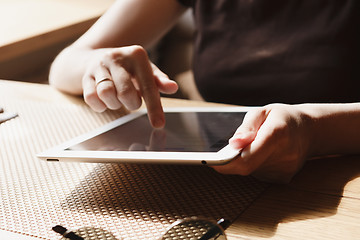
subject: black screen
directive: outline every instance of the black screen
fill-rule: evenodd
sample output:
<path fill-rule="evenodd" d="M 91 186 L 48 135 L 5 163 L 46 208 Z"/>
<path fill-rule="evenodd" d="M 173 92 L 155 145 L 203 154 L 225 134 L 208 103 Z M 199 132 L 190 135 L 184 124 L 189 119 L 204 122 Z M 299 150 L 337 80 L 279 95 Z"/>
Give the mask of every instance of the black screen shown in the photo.
<path fill-rule="evenodd" d="M 69 150 L 113 151 L 165 151 L 186 152 L 190 151 L 195 152 L 215 152 L 227 145 L 229 139 L 240 125 L 245 114 L 244 112 L 167 112 L 165 113 L 166 123 L 164 129 L 156 129 L 152 128 L 146 115 L 144 115 L 83 142 L 66 149 Z"/>

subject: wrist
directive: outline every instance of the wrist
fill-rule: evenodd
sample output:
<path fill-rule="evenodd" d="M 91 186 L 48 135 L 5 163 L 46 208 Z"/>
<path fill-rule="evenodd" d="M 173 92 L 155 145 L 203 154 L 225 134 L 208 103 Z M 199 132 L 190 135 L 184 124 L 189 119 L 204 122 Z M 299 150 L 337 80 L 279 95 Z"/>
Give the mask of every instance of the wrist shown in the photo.
<path fill-rule="evenodd" d="M 317 113 L 313 104 L 300 104 L 298 105 L 294 105 L 297 110 L 298 122 L 300 131 L 299 133 L 301 141 L 302 150 L 303 156 L 306 159 L 313 157 L 317 155 L 318 143 L 316 129 L 318 118 Z"/>
<path fill-rule="evenodd" d="M 346 104 L 304 104 L 298 105 L 301 112 L 301 118 L 304 125 L 304 136 L 308 141 L 307 157 L 314 157 L 338 154 L 356 154 L 360 153 L 360 149 L 358 147 L 360 143 L 360 130 L 358 127 L 360 120 L 360 103 L 348 103 Z"/>
<path fill-rule="evenodd" d="M 321 144 L 320 143 L 318 135 L 318 129 L 317 125 L 319 124 L 319 118 L 320 118 L 318 109 L 316 108 L 320 107 L 313 104 L 299 104 L 301 105 L 297 105 L 299 109 L 300 113 L 300 117 L 302 126 L 302 133 L 303 143 L 305 155 L 306 158 L 310 158 L 315 157 L 319 155 L 318 150 L 319 149 Z"/>

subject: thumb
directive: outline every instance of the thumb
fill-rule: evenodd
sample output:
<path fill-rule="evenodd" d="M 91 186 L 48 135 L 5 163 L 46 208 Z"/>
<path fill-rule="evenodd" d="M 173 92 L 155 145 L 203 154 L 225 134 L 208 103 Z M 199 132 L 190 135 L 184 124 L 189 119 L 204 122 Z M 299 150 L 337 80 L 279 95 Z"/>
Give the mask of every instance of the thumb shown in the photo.
<path fill-rule="evenodd" d="M 156 84 L 158 88 L 161 93 L 170 94 L 171 94 L 175 93 L 178 89 L 178 84 L 174 81 L 169 79 L 169 77 L 164 73 L 156 66 L 154 64 L 150 64 L 152 65 L 153 72 L 155 79 Z"/>
<path fill-rule="evenodd" d="M 255 138 L 257 134 L 258 131 L 265 120 L 267 115 L 267 111 L 263 108 L 256 108 L 252 110 L 251 110 L 246 114 L 242 123 L 238 129 L 237 129 L 232 138 L 229 139 L 229 144 L 236 149 L 242 149 L 249 145 Z"/>

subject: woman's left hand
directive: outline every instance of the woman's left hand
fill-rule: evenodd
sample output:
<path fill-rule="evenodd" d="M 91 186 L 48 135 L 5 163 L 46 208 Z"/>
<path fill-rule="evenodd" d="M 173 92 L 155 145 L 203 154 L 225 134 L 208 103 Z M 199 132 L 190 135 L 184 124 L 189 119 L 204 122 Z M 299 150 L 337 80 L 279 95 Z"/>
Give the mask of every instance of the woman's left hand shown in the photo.
<path fill-rule="evenodd" d="M 229 163 L 225 165 L 212 167 L 217 171 L 221 173 L 228 174 L 253 175 L 262 180 L 281 183 L 285 183 L 289 182 L 302 166 L 307 157 L 310 141 L 310 129 L 309 119 L 311 118 L 302 111 L 302 105 L 271 104 L 266 106 L 252 110 L 247 113 L 243 122 L 229 142 L 231 146 L 237 149 L 242 149 L 241 154 Z"/>

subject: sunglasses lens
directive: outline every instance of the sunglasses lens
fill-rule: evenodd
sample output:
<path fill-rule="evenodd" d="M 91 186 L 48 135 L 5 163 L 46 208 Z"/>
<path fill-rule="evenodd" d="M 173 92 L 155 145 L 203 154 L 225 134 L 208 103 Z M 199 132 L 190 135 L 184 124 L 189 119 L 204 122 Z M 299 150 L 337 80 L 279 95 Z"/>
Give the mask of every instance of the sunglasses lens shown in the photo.
<path fill-rule="evenodd" d="M 200 219 L 186 219 L 179 221 L 175 222 L 161 238 L 163 240 L 178 240 L 176 239 L 187 240 L 226 240 L 225 234 L 222 228 L 215 223 L 206 220 Z"/>

